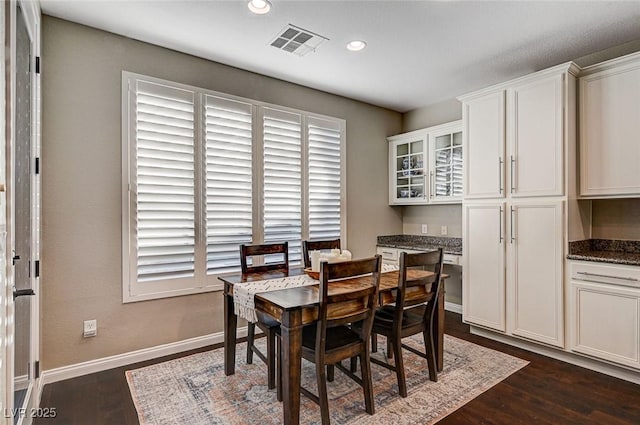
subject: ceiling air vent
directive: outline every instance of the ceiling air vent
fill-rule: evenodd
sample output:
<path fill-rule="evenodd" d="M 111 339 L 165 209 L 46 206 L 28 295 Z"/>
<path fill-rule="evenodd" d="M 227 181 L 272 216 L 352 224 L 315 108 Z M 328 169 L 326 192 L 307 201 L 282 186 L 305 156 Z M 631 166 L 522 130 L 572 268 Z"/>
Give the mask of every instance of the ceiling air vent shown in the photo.
<path fill-rule="evenodd" d="M 287 24 L 271 42 L 270 45 L 284 51 L 296 54 L 296 55 L 303 56 L 311 52 L 313 52 L 325 41 L 329 39 L 312 32 L 290 24 Z"/>

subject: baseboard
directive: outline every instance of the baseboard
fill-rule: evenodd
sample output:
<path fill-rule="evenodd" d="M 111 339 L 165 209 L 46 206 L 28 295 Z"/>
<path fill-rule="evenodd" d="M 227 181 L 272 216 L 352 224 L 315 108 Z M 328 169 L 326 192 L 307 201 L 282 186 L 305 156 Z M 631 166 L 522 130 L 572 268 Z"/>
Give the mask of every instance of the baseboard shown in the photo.
<path fill-rule="evenodd" d="M 61 367 L 43 371 L 39 381 L 38 390 L 38 394 L 40 394 L 44 385 L 51 383 L 73 378 L 127 365 L 195 349 L 215 344 L 224 342 L 224 332 L 218 332 L 210 334 L 170 343 L 138 350 Z M 237 328 L 237 337 L 246 337 L 247 331 L 246 327 Z"/>
<path fill-rule="evenodd" d="M 463 305 L 450 302 L 446 302 L 445 300 L 445 310 L 448 311 L 460 314 L 462 314 L 462 306 Z"/>
<path fill-rule="evenodd" d="M 480 336 L 523 349 L 575 365 L 637 384 L 640 384 L 640 371 L 635 371 L 593 359 L 557 349 L 551 348 L 501 334 L 496 333 L 482 328 L 471 326 L 470 330 L 472 334 Z"/>

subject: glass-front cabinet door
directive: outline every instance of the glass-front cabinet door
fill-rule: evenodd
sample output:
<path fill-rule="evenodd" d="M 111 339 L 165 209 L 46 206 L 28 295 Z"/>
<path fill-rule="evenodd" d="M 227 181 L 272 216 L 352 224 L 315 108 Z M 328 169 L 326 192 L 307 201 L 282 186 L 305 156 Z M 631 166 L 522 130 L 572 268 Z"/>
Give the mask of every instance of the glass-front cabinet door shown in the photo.
<path fill-rule="evenodd" d="M 390 204 L 409 204 L 428 203 L 427 171 L 428 133 L 422 132 L 413 132 L 389 138 L 389 156 L 390 162 L 389 166 L 390 176 Z"/>
<path fill-rule="evenodd" d="M 430 134 L 430 156 L 432 159 L 429 168 L 430 198 L 430 202 L 459 202 L 462 198 L 463 186 L 463 165 L 462 126 L 457 124 L 453 125 L 441 126 L 434 130 Z"/>

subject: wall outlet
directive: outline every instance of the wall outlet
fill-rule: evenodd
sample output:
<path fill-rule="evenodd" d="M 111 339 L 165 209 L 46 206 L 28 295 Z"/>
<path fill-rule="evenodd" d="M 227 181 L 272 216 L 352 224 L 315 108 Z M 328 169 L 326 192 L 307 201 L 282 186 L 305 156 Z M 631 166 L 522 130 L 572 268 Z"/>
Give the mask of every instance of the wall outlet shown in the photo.
<path fill-rule="evenodd" d="M 97 320 L 93 319 L 94 320 L 87 320 L 83 322 L 83 336 L 84 338 L 93 337 L 97 335 Z"/>
<path fill-rule="evenodd" d="M 448 227 L 443 225 L 442 227 L 441 225 L 441 234 L 442 236 L 446 236 L 448 233 Z"/>
<path fill-rule="evenodd" d="M 423 234 L 427 234 L 428 232 L 428 225 L 426 224 L 422 224 L 421 227 L 421 233 Z"/>

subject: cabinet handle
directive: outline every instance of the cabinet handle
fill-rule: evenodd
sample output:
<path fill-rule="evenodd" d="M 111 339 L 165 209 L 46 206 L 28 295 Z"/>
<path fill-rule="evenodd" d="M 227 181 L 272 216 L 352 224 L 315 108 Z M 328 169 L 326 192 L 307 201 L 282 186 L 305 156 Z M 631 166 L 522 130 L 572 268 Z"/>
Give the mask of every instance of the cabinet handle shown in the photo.
<path fill-rule="evenodd" d="M 513 193 L 516 188 L 514 176 L 514 169 L 515 161 L 516 161 L 513 155 L 511 155 L 510 158 L 510 192 Z"/>
<path fill-rule="evenodd" d="M 510 206 L 511 219 L 510 222 L 510 242 L 512 245 L 516 238 L 515 239 L 514 232 L 515 210 L 513 206 Z"/>
<path fill-rule="evenodd" d="M 502 227 L 503 221 L 503 212 L 504 212 L 502 207 L 500 207 L 499 216 L 499 243 L 502 244 L 504 238 L 503 235 L 503 231 Z"/>
<path fill-rule="evenodd" d="M 628 281 L 637 282 L 639 281 L 639 279 L 631 277 L 615 276 L 585 272 L 577 272 L 577 274 L 588 276 L 599 277 L 616 279 Z"/>
<path fill-rule="evenodd" d="M 503 157 L 499 157 L 499 188 L 500 194 L 502 194 L 504 189 L 503 184 L 503 175 L 502 177 L 503 170 L 503 166 L 504 162 L 502 158 Z"/>
<path fill-rule="evenodd" d="M 432 171 L 430 171 L 429 182 L 430 198 L 434 198 L 435 188 L 434 176 L 434 172 Z"/>

